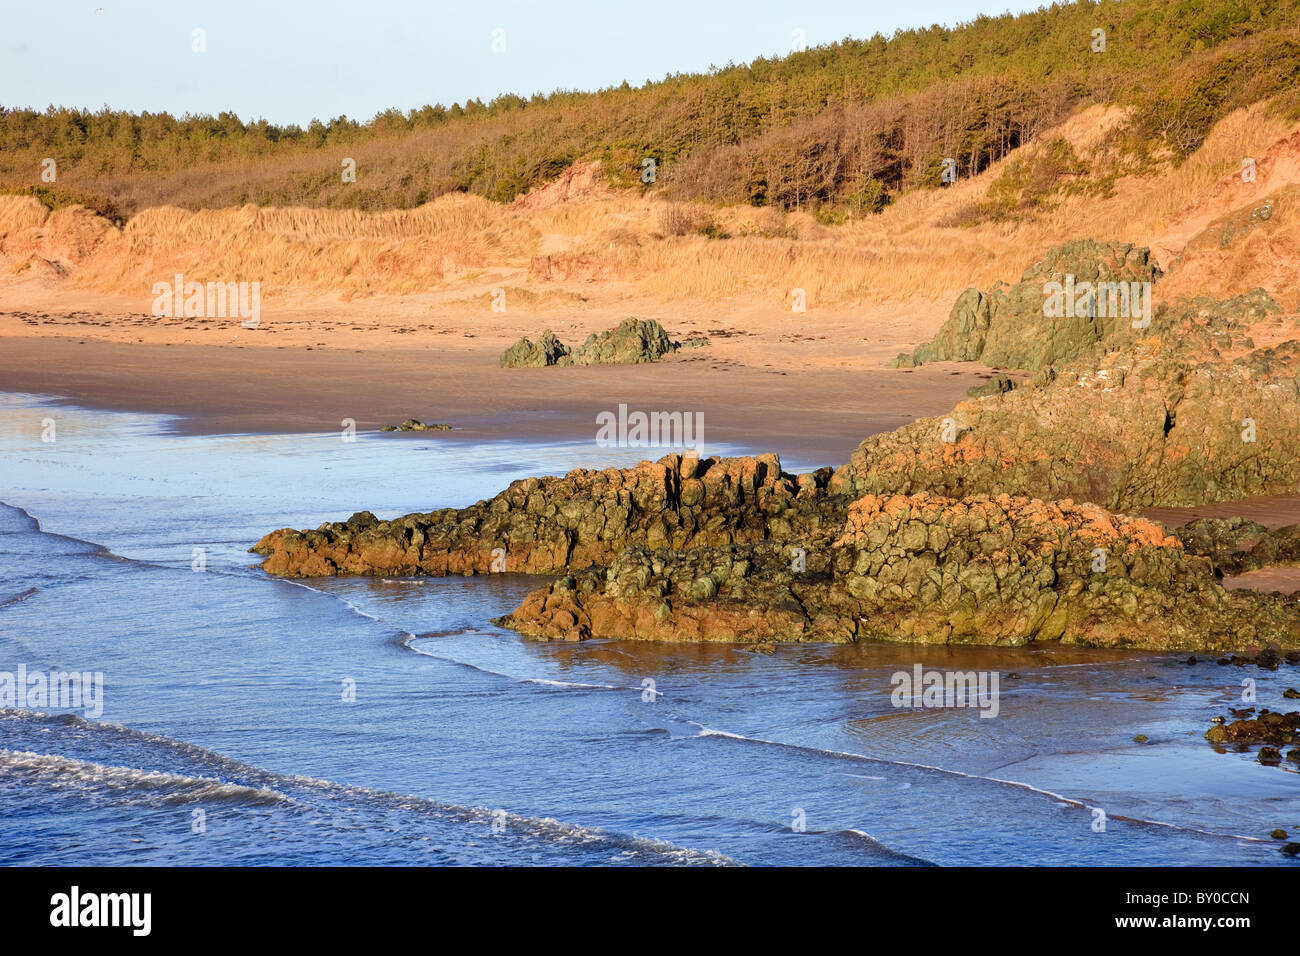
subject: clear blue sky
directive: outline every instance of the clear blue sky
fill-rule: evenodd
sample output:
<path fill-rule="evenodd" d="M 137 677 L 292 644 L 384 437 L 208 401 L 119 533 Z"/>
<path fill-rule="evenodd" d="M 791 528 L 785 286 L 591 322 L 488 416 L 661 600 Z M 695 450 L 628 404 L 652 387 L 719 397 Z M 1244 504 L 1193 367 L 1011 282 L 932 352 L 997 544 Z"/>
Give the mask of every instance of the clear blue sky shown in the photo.
<path fill-rule="evenodd" d="M 49 105 L 216 114 L 224 110 L 285 125 L 344 114 L 363 120 L 390 106 L 404 110 L 433 103 L 567 89 L 591 89 L 646 80 L 789 52 L 793 30 L 803 29 L 809 46 L 936 23 L 951 25 L 987 13 L 1036 9 L 1043 0 L 948 0 L 792 2 L 769 0 L 604 0 L 419 2 L 415 0 L 222 0 L 218 2 L 179 0 L 5 0 L 0 37 L 0 105 L 44 108 Z M 192 52 L 192 30 L 206 31 L 206 53 Z M 505 52 L 493 53 L 493 30 L 505 30 Z"/>

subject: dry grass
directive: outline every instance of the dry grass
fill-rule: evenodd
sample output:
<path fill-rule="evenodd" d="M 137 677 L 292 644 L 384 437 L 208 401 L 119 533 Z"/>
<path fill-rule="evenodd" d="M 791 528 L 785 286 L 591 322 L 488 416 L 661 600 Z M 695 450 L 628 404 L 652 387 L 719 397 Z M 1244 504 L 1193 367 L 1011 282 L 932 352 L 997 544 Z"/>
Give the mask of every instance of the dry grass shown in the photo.
<path fill-rule="evenodd" d="M 1188 215 L 1186 210 L 1239 168 L 1243 156 L 1260 155 L 1289 130 L 1260 104 L 1224 118 L 1199 151 L 1179 167 L 1167 163 L 1147 175 L 1118 175 L 1106 136 L 1125 116 L 1120 110 L 1092 107 L 1038 140 L 1065 137 L 1097 177 L 1112 175 L 1111 194 L 1067 195 L 1031 219 L 962 227 L 945 225 L 985 196 L 1007 161 L 945 189 L 910 193 L 881 213 L 839 226 L 820 225 L 811 215 L 768 209 L 661 203 L 627 191 L 532 210 L 456 193 L 411 210 L 374 213 L 307 208 L 228 208 L 194 213 L 171 207 L 150 208 L 131 219 L 124 229 L 89 227 L 84 210 L 47 214 L 34 200 L 0 196 L 0 250 L 13 268 L 22 268 L 24 249 L 64 250 L 77 284 L 100 291 L 139 294 L 178 271 L 197 281 L 259 280 L 267 293 L 295 290 L 348 295 L 430 292 L 477 297 L 488 269 L 497 283 L 528 291 L 515 297 L 525 309 L 571 302 L 574 291 L 614 287 L 667 301 L 745 298 L 778 305 L 803 288 L 810 308 L 846 308 L 905 300 L 944 302 L 962 288 L 1016 278 L 1043 248 L 1071 238 L 1119 239 L 1152 246 Z M 725 239 L 699 235 L 700 223 L 709 221 Z M 51 244 L 50 236 L 75 233 L 77 240 Z M 1035 144 L 1019 152 L 1032 158 Z"/>
<path fill-rule="evenodd" d="M 130 220 L 119 236 L 107 242 L 77 271 L 76 282 L 101 291 L 137 291 L 178 271 L 195 281 L 260 281 L 269 291 L 288 289 L 337 292 L 349 295 L 372 293 L 400 294 L 421 291 L 495 264 L 527 257 L 538 246 L 539 234 L 504 208 L 478 197 L 449 196 L 415 209 L 374 214 L 309 208 L 263 209 L 251 206 L 193 213 L 172 207 L 147 210 Z"/>

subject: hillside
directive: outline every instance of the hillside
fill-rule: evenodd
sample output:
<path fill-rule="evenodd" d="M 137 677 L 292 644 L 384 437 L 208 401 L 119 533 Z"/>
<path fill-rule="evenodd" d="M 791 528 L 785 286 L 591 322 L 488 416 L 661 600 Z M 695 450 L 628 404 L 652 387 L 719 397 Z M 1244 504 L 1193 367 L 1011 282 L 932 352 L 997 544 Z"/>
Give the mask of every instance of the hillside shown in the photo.
<path fill-rule="evenodd" d="M 1128 121 L 1124 111 L 1096 106 L 1083 109 L 1043 138 L 950 188 L 912 192 L 877 215 L 829 227 L 805 211 L 673 202 L 608 187 L 595 164 L 575 167 L 546 187 L 507 205 L 464 194 L 444 196 L 415 210 L 377 211 L 247 207 L 192 212 L 171 206 L 144 210 L 120 227 L 80 206 L 50 210 L 31 196 L 0 196 L 0 260 L 9 285 L 120 295 L 145 312 L 153 283 L 179 272 L 198 281 L 260 281 L 269 302 L 293 293 L 348 299 L 373 295 L 414 295 L 439 311 L 489 313 L 492 289 L 505 289 L 510 312 L 565 314 L 631 308 L 639 302 L 748 304 L 789 314 L 794 289 L 802 289 L 810 310 L 840 310 L 917 300 L 944 312 L 961 289 L 1017 277 L 1044 248 L 1067 239 L 1085 237 L 1149 245 L 1167 276 L 1157 285 L 1157 298 L 1173 294 L 1237 294 L 1263 284 L 1289 308 L 1298 306 L 1293 186 L 1300 182 L 1300 138 L 1263 103 L 1229 114 L 1185 161 L 1113 178 L 1105 189 L 1042 194 L 1015 221 L 971 216 L 998 201 L 1005 182 L 1049 159 L 1060 142 L 1089 164 L 1103 161 L 1111 132 Z M 1242 156 L 1256 159 L 1257 179 L 1247 184 L 1240 176 Z"/>
<path fill-rule="evenodd" d="M 1125 108 L 1129 118 L 1113 132 L 1112 149 L 1093 179 L 1103 183 L 1128 167 L 1145 168 L 1195 152 L 1218 120 L 1239 108 L 1282 94 L 1272 107 L 1281 117 L 1300 118 L 1300 0 L 1106 0 L 1057 5 L 1018 16 L 982 17 L 952 29 L 935 27 L 841 42 L 750 64 L 589 93 L 568 92 L 385 111 L 364 124 L 342 117 L 298 128 L 243 121 L 230 114 L 194 117 L 102 111 L 6 109 L 0 117 L 0 186 L 38 186 L 42 160 L 56 159 L 59 179 L 41 195 L 53 205 L 78 199 L 119 220 L 153 206 L 172 205 L 193 210 L 251 204 L 377 210 L 414 207 L 453 191 L 506 202 L 549 181 L 575 163 L 598 162 L 608 184 L 635 194 L 816 212 L 825 223 L 873 213 L 913 189 L 939 186 L 944 159 L 952 158 L 957 177 L 974 176 L 1090 103 Z M 1039 187 L 1078 168 L 1079 157 L 1061 152 L 1026 185 Z M 1003 195 L 997 204 L 967 213 L 975 219 L 1007 217 L 1020 203 Z M 342 160 L 356 160 L 356 182 L 343 182 Z M 646 159 L 657 163 L 654 183 L 640 181 Z"/>

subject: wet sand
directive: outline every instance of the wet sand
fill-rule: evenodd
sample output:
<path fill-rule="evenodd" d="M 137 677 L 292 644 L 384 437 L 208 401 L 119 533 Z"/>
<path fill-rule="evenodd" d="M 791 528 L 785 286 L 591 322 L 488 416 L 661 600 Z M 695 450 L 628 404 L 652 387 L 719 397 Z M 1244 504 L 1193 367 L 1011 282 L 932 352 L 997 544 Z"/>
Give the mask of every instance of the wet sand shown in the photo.
<path fill-rule="evenodd" d="M 1176 528 L 1193 520 L 1204 517 L 1243 517 L 1274 529 L 1285 526 L 1300 523 L 1300 495 L 1269 497 L 1254 497 L 1226 502 L 1218 502 L 1184 508 L 1154 508 L 1143 512 L 1144 516 L 1160 521 L 1169 527 Z M 1225 588 L 1254 590 L 1267 593 L 1278 592 L 1290 594 L 1300 591 L 1300 567 L 1268 567 L 1238 575 L 1225 576 L 1222 583 Z"/>
<path fill-rule="evenodd" d="M 595 415 L 626 402 L 630 409 L 704 412 L 704 444 L 736 444 L 817 465 L 841 465 L 865 436 L 949 410 L 989 373 L 977 365 L 938 364 L 912 371 L 867 367 L 759 367 L 728 359 L 713 349 L 688 350 L 651 365 L 577 368 L 500 369 L 496 348 L 449 350 L 419 345 L 401 349 L 285 349 L 223 345 L 106 342 L 58 336 L 0 338 L 0 391 L 48 394 L 85 407 L 178 415 L 177 431 L 196 434 L 322 432 L 338 430 L 346 417 L 356 420 L 358 430 L 373 429 L 409 418 L 452 424 L 456 430 L 440 435 L 478 439 L 595 440 Z"/>
<path fill-rule="evenodd" d="M 1300 523 L 1300 495 L 1253 497 L 1225 502 L 1217 502 L 1182 508 L 1155 508 L 1144 510 L 1143 515 L 1175 528 L 1202 517 L 1243 517 L 1262 524 L 1271 529 Z"/>
<path fill-rule="evenodd" d="M 1285 594 L 1290 594 L 1300 591 L 1300 567 L 1268 567 L 1238 575 L 1224 577 L 1223 586 L 1230 589 L 1239 589 L 1254 590 L 1266 593 L 1279 592 Z"/>

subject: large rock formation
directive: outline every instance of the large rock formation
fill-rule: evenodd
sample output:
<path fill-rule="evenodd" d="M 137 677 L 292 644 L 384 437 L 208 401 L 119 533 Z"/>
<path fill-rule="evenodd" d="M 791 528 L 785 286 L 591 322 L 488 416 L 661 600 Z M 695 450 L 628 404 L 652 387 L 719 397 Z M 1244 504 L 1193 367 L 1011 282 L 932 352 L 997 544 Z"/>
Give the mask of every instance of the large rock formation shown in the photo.
<path fill-rule="evenodd" d="M 543 367 L 559 364 L 561 360 L 568 356 L 571 350 L 561 342 L 553 332 L 546 330 L 536 343 L 525 337 L 520 339 L 504 351 L 500 358 L 500 366 L 504 368 Z"/>
<path fill-rule="evenodd" d="M 560 574 L 554 583 L 533 593 L 501 623 L 540 639 L 611 637 L 675 641 L 882 640 L 1016 645 L 1053 639 L 1082 645 L 1215 650 L 1273 643 L 1300 647 L 1300 597 L 1223 590 L 1221 576 L 1275 563 L 1300 563 L 1300 532 L 1237 521 L 1197 522 L 1177 537 L 1153 522 L 1111 513 L 1298 490 L 1300 477 L 1300 346 L 1269 296 L 1259 291 L 1233 300 L 1182 300 L 1158 312 L 1149 327 L 1097 329 L 1093 341 L 1059 337 L 1034 380 L 960 405 L 945 417 L 921 420 L 863 442 L 846 465 L 799 476 L 784 473 L 774 455 L 729 460 L 673 455 L 629 469 L 577 470 L 563 477 L 519 480 L 488 502 L 381 521 L 367 511 L 312 531 L 276 530 L 256 543 L 268 573 L 296 577 L 339 574 L 434 575 L 507 571 Z M 620 355 L 612 339 L 596 339 L 591 355 Z M 1254 335 L 1280 344 L 1257 348 Z"/>
<path fill-rule="evenodd" d="M 935 361 L 978 361 L 993 367 L 1016 368 L 1034 371 L 1072 360 L 1093 344 L 1132 324 L 1133 316 L 1121 314 L 1118 297 L 1113 303 L 1109 294 L 1096 295 L 1096 283 L 1123 285 L 1125 294 L 1157 280 L 1160 274 L 1147 249 L 1120 242 L 1108 243 L 1084 239 L 1054 247 L 1024 273 L 1019 282 L 1009 287 L 1000 281 L 986 293 L 974 288 L 966 290 L 955 302 L 948 320 L 932 341 L 894 359 L 894 367 L 912 367 Z M 1062 286 L 1061 298 L 1054 301 L 1046 290 L 1052 282 Z M 1128 311 L 1134 312 L 1131 298 Z"/>
<path fill-rule="evenodd" d="M 1157 314 L 1149 330 L 1121 329 L 1073 361 L 1005 394 L 962 403 L 945 417 L 921 419 L 895 431 L 866 439 L 832 479 L 832 491 L 849 496 L 929 491 L 952 497 L 998 493 L 1091 501 L 1120 512 L 1158 505 L 1186 505 L 1258 495 L 1294 492 L 1300 485 L 1300 345 L 1294 339 L 1272 348 L 1256 348 L 1247 331 L 1261 322 L 1282 321 L 1272 300 L 1259 292 L 1228 301 L 1182 300 Z"/>
<path fill-rule="evenodd" d="M 801 535 L 841 523 L 847 502 L 831 500 L 824 491 L 831 469 L 797 476 L 782 472 L 776 455 L 721 460 L 671 454 L 656 462 L 644 462 L 632 469 L 576 470 L 563 477 L 531 478 L 514 482 L 495 498 L 464 508 L 412 514 L 383 522 L 367 511 L 308 532 L 282 528 L 263 537 L 252 550 L 267 557 L 262 566 L 268 573 L 289 577 L 340 575 L 435 575 L 498 572 L 559 573 L 573 567 L 608 564 L 623 548 L 634 544 L 679 550 Z"/>
<path fill-rule="evenodd" d="M 695 338 L 682 343 L 672 341 L 660 323 L 654 320 L 646 320 L 628 317 L 614 329 L 592 334 L 576 350 L 565 346 L 551 331 L 545 331 L 537 343 L 522 337 L 502 354 L 500 361 L 501 367 L 542 367 L 556 365 L 602 365 L 639 364 L 657 361 L 665 355 L 680 348 L 707 344 L 707 339 Z"/>
<path fill-rule="evenodd" d="M 561 478 L 527 479 L 474 506 L 380 521 L 368 511 L 312 531 L 276 530 L 256 544 L 268 573 L 294 577 L 336 574 L 435 575 L 515 571 L 563 575 L 499 622 L 530 636 L 549 639 L 608 637 L 678 641 L 892 640 L 1013 645 L 1055 639 L 1077 644 L 1166 648 L 1222 648 L 1265 642 L 1300 643 L 1300 606 L 1292 600 L 1223 590 L 1209 558 L 1185 551 L 1182 542 L 1151 521 L 1112 514 L 1094 505 L 1003 496 L 957 500 L 929 494 L 866 496 L 852 503 L 826 492 L 829 469 L 799 477 L 783 473 L 775 456 L 714 460 L 673 455 L 626 470 L 576 471 Z"/>
<path fill-rule="evenodd" d="M 497 622 L 537 638 L 574 640 L 601 637 L 680 641 L 851 641 L 865 639 L 920 642 L 1019 645 L 1051 639 L 1081 645 L 1158 648 L 1222 648 L 1251 643 L 1300 643 L 1300 605 L 1293 600 L 1223 590 L 1207 559 L 1187 554 L 1179 541 L 1154 522 L 1110 514 L 1097 506 L 1002 496 L 958 500 L 922 494 L 865 497 L 852 505 L 841 531 L 746 545 L 676 551 L 635 546 L 622 551 L 610 565 L 575 572 L 528 596 L 517 610 Z"/>

